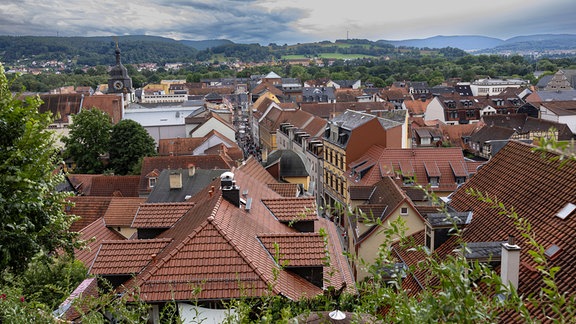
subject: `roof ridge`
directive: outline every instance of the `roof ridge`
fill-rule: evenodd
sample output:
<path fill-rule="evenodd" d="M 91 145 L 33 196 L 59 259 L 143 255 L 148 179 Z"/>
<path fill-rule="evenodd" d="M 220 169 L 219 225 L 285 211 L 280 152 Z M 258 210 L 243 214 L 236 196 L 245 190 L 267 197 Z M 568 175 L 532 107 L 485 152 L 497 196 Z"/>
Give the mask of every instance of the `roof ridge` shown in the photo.
<path fill-rule="evenodd" d="M 190 234 L 175 247 L 171 249 L 169 253 L 153 264 L 150 263 L 144 267 L 141 273 L 145 272 L 142 276 L 135 284 L 136 287 L 140 287 L 144 283 L 153 275 L 176 254 L 182 248 L 194 237 L 202 231 L 208 224 L 208 220 L 205 220 L 196 228 L 192 230 Z M 163 250 L 167 248 L 171 244 L 167 244 Z M 126 287 L 131 280 L 130 281 L 126 283 Z M 173 241 L 173 239 L 170 240 Z"/>
<path fill-rule="evenodd" d="M 212 215 L 208 218 L 208 222 L 214 226 L 214 227 L 220 234 L 232 247 L 242 258 L 247 264 L 258 276 L 268 287 L 269 282 L 269 278 L 255 265 L 253 260 L 230 238 L 227 232 L 218 221 L 214 221 L 217 219 Z M 280 293 L 280 292 L 276 285 L 274 285 L 272 290 L 276 293 Z M 217 209 L 214 211 L 217 212 Z"/>
<path fill-rule="evenodd" d="M 213 217 L 218 209 L 223 198 L 220 196 L 216 202 L 209 217 L 205 220 L 198 226 L 195 228 L 182 240 L 166 255 L 156 262 L 139 280 L 141 282 L 145 282 L 154 274 L 175 255 L 191 240 L 198 234 L 207 226 L 209 222 L 208 218 Z M 143 270 L 143 272 L 148 269 L 150 265 L 149 263 Z M 165 248 L 169 246 L 169 243 Z M 188 210 L 186 213 L 190 212 Z M 140 284 L 137 285 L 140 286 Z"/>

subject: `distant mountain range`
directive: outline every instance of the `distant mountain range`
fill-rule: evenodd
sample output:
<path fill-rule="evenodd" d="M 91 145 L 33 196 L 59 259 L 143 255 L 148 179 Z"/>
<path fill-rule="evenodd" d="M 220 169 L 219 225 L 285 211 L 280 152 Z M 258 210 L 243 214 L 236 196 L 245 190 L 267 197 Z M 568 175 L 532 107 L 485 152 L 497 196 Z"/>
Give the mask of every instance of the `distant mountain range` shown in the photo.
<path fill-rule="evenodd" d="M 449 47 L 458 48 L 469 52 L 480 53 L 490 53 L 504 51 L 511 51 L 515 52 L 538 49 L 555 50 L 576 50 L 576 34 L 541 34 L 539 35 L 531 35 L 514 37 L 506 40 L 491 37 L 479 36 L 437 36 L 421 39 L 412 39 L 392 41 L 390 40 L 379 40 L 376 42 L 390 44 L 399 47 L 399 46 L 425 48 L 442 48 Z"/>

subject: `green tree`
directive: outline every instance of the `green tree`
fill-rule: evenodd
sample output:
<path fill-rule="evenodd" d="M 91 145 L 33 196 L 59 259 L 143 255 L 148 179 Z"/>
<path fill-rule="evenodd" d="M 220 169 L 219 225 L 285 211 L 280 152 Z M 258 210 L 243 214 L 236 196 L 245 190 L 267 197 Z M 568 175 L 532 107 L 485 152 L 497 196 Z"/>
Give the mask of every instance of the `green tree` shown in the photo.
<path fill-rule="evenodd" d="M 132 120 L 123 120 L 113 126 L 109 144 L 110 166 L 116 174 L 124 175 L 133 172 L 135 166 L 139 164 L 139 160 L 146 156 L 152 156 L 156 154 L 156 145 L 154 140 L 140 124 Z"/>
<path fill-rule="evenodd" d="M 112 125 L 109 117 L 106 113 L 96 109 L 84 110 L 73 117 L 73 123 L 70 127 L 69 137 L 62 139 L 66 146 L 65 155 L 73 159 L 76 165 L 76 172 L 94 174 L 101 173 L 105 170 L 105 165 L 102 158 L 108 151 L 108 147 Z"/>
<path fill-rule="evenodd" d="M 53 122 L 49 113 L 40 114 L 38 110 L 41 103 L 39 97 L 28 97 L 23 101 L 11 93 L 10 84 L 5 76 L 3 66 L 0 64 L 0 175 L 0 237 L 0 271 L 11 271 L 18 272 L 26 268 L 31 258 L 38 254 L 46 254 L 63 248 L 69 252 L 74 250 L 76 234 L 67 231 L 74 219 L 65 214 L 63 207 L 66 195 L 56 192 L 55 188 L 63 180 L 62 176 L 53 171 L 57 168 L 58 158 L 54 134 L 46 128 Z"/>

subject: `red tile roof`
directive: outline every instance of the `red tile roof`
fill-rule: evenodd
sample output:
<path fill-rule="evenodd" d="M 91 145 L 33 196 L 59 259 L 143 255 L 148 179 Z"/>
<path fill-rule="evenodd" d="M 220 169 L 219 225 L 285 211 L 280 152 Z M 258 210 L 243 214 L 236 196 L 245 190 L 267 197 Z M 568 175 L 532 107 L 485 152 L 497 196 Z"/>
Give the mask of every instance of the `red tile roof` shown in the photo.
<path fill-rule="evenodd" d="M 213 183 L 189 200 L 196 203 L 174 226 L 160 234 L 156 239 L 173 239 L 171 243 L 156 255 L 156 262 L 152 263 L 141 254 L 141 258 L 137 258 L 138 266 L 131 264 L 122 264 L 122 272 L 136 271 L 141 264 L 148 263 L 133 279 L 126 283 L 126 287 L 139 286 L 140 294 L 144 301 L 190 300 L 191 298 L 224 300 L 237 297 L 262 296 L 272 286 L 272 293 L 283 295 L 293 299 L 321 294 L 323 290 L 298 275 L 289 271 L 280 271 L 276 279 L 273 270 L 279 267 L 259 240 L 257 236 L 282 235 L 298 232 L 292 228 L 281 223 L 269 212 L 262 200 L 272 200 L 280 198 L 279 194 L 270 189 L 262 180 L 271 179 L 257 161 L 250 159 L 238 168 L 232 169 L 236 183 L 242 193 L 246 188 L 248 192 L 244 199 L 253 198 L 252 207 L 249 211 L 234 205 L 224 198 L 217 178 Z M 327 250 L 331 259 L 330 267 L 324 267 L 324 278 L 337 287 L 346 282 L 348 287 L 354 287 L 349 267 L 343 255 L 337 232 L 333 223 L 321 218 L 317 222 L 316 231 L 323 227 L 328 234 L 327 239 Z M 308 204 L 306 199 L 296 201 L 303 204 L 290 204 L 297 207 L 293 212 L 281 209 L 283 213 L 295 215 L 305 206 L 313 206 L 313 198 Z M 198 295 L 192 295 L 194 286 L 202 287 Z M 117 249 L 117 256 L 121 258 L 124 250 Z M 286 244 L 286 252 L 296 247 Z M 298 246 L 299 242 L 289 241 Z"/>
<path fill-rule="evenodd" d="M 92 181 L 95 177 L 99 177 L 102 175 L 86 174 L 68 174 L 65 176 L 67 176 L 71 183 L 78 192 L 79 194 L 84 195 L 90 195 L 92 185 Z"/>
<path fill-rule="evenodd" d="M 405 149 L 385 148 L 378 145 L 374 145 L 360 158 L 349 165 L 359 165 L 362 161 L 367 161 L 365 164 L 377 163 L 377 167 L 373 167 L 363 178 L 355 182 L 357 174 L 347 172 L 350 182 L 360 185 L 372 185 L 381 180 L 385 176 L 396 176 L 400 185 L 402 182 L 401 176 L 410 177 L 414 177 L 415 183 L 424 186 L 428 186 L 428 176 L 439 176 L 439 184 L 438 188 L 431 188 L 435 191 L 451 191 L 455 190 L 457 186 L 455 176 L 469 176 L 468 167 L 468 160 L 464 159 L 461 148 L 419 148 Z"/>
<path fill-rule="evenodd" d="M 74 196 L 73 196 L 67 199 L 75 204 L 66 209 L 66 214 L 75 215 L 81 217 L 74 222 L 70 228 L 70 231 L 77 232 L 81 230 L 96 220 L 104 216 L 112 198 L 112 197 Z"/>
<path fill-rule="evenodd" d="M 114 197 L 111 201 L 105 214 L 104 213 L 104 218 L 106 226 L 113 227 L 129 227 L 132 223 L 134 219 L 136 213 L 141 204 L 145 202 L 147 198 L 119 197 Z"/>
<path fill-rule="evenodd" d="M 295 183 L 270 183 L 269 182 L 268 187 L 283 197 L 295 197 L 298 195 L 299 189 L 299 185 Z"/>
<path fill-rule="evenodd" d="M 424 100 L 416 99 L 404 100 L 403 102 L 409 112 L 410 115 L 421 115 L 425 114 L 427 106 L 433 100 L 430 98 L 428 98 Z"/>
<path fill-rule="evenodd" d="M 324 119 L 328 120 L 349 110 L 364 112 L 369 111 L 373 112 L 380 111 L 387 111 L 395 108 L 388 102 L 338 102 L 334 103 L 301 103 L 300 106 L 302 110 Z"/>
<path fill-rule="evenodd" d="M 94 108 L 102 111 L 106 113 L 110 116 L 112 124 L 117 124 L 122 118 L 122 110 L 123 110 L 121 97 L 117 95 L 94 95 L 92 96 L 86 96 L 83 98 L 82 105 L 83 109 L 90 109 Z"/>
<path fill-rule="evenodd" d="M 101 243 L 105 240 L 120 240 L 125 238 L 117 232 L 106 227 L 103 217 L 95 221 L 86 227 L 81 232 L 80 239 L 87 242 L 87 245 L 85 249 L 80 249 L 75 251 L 75 255 L 76 259 L 82 262 L 86 266 L 90 266 L 92 263 Z"/>
<path fill-rule="evenodd" d="M 522 248 L 518 291 L 520 295 L 527 296 L 531 294 L 538 295 L 541 288 L 548 287 L 543 283 L 541 274 L 535 270 L 536 264 L 529 252 L 534 248 L 517 228 L 513 219 L 501 214 L 499 208 L 493 208 L 492 204 L 480 200 L 475 196 L 469 194 L 469 190 L 474 190 L 503 204 L 508 211 L 512 210 L 531 226 L 531 235 L 544 250 L 556 244 L 560 249 L 559 255 L 546 260 L 549 267 L 559 267 L 560 271 L 556 275 L 556 283 L 560 293 L 574 296 L 576 283 L 576 265 L 573 261 L 576 257 L 576 232 L 576 212 L 573 211 L 563 219 L 556 215 L 569 203 L 576 204 L 576 160 L 560 161 L 558 153 L 550 152 L 542 153 L 533 151 L 535 146 L 516 141 L 510 141 L 469 180 L 452 195 L 450 205 L 457 211 L 473 211 L 473 217 L 471 222 L 462 233 L 462 240 L 466 242 L 505 242 L 510 234 L 516 237 L 516 244 Z M 535 320 L 548 321 L 543 308 L 527 303 L 531 318 Z M 457 243 L 455 239 L 450 239 L 434 251 L 441 255 L 452 253 Z M 410 265 L 422 259 L 422 255 L 403 253 L 402 258 Z M 516 313 L 502 313 L 501 322 L 515 322 L 519 320 Z M 413 235 L 423 244 L 424 232 Z"/>
<path fill-rule="evenodd" d="M 316 207 L 315 198 L 311 197 L 310 198 L 304 197 L 291 197 L 293 198 L 281 197 L 283 198 L 269 199 L 262 199 L 262 202 L 280 222 L 307 221 L 315 221 L 318 217 Z"/>
<path fill-rule="evenodd" d="M 181 155 L 192 155 L 194 150 L 205 141 L 203 137 L 192 137 L 190 138 L 168 138 L 160 139 L 158 143 L 158 153 L 160 156 Z"/>
<path fill-rule="evenodd" d="M 140 180 L 140 176 L 109 176 L 104 175 L 92 178 L 92 185 L 90 193 L 91 196 L 95 196 L 138 197 L 138 185 Z"/>
<path fill-rule="evenodd" d="M 151 203 L 141 204 L 137 212 L 131 227 L 136 228 L 170 228 L 188 211 L 196 204 L 193 203 L 184 202 L 182 203 Z"/>
<path fill-rule="evenodd" d="M 74 115 L 80 112 L 83 95 L 74 93 L 76 94 L 44 94 L 40 96 L 42 103 L 38 109 L 40 113 L 51 112 L 52 116 L 56 122 L 68 123 L 70 122 L 68 118 L 70 115 Z"/>
<path fill-rule="evenodd" d="M 139 273 L 143 268 L 151 262 L 155 262 L 156 256 L 172 241 L 169 237 L 162 239 L 129 240 L 111 241 L 103 241 L 96 255 L 95 259 L 89 270 L 90 273 L 96 275 L 130 275 Z"/>
<path fill-rule="evenodd" d="M 284 234 L 264 234 L 257 236 L 272 257 L 281 265 L 287 267 L 315 267 L 324 265 L 326 254 L 323 237 L 318 233 L 286 233 Z M 276 246 L 278 249 L 278 254 L 276 251 Z"/>

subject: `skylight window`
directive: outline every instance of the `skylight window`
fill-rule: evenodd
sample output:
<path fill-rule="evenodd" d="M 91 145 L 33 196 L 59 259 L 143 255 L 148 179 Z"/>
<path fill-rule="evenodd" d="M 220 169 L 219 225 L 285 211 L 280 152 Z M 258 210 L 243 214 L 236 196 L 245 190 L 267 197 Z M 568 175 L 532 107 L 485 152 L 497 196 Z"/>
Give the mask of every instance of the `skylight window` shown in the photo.
<path fill-rule="evenodd" d="M 558 246 L 554 244 L 555 245 L 551 245 L 550 247 L 545 250 L 544 254 L 550 259 L 554 259 L 558 254 L 561 250 L 562 249 Z"/>
<path fill-rule="evenodd" d="M 576 205 L 575 205 L 571 203 L 567 203 L 556 215 L 558 217 L 562 219 L 566 219 L 570 214 L 576 210 Z"/>

